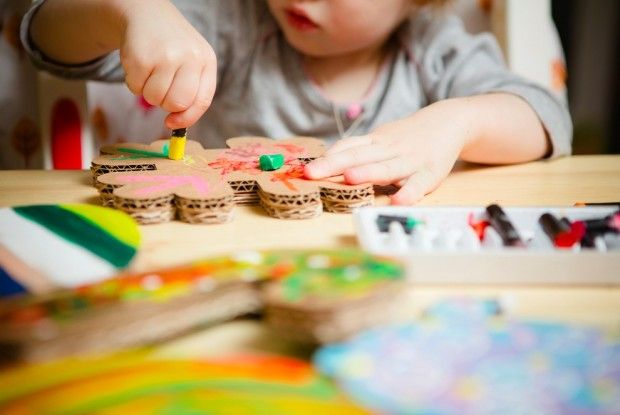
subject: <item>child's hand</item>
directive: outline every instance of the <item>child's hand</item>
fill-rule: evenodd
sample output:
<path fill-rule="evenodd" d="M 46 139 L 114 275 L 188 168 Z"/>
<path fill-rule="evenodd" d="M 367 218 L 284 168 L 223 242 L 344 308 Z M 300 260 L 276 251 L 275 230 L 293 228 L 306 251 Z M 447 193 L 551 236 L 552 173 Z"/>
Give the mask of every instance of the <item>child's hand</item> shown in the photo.
<path fill-rule="evenodd" d="M 126 84 L 134 94 L 144 96 L 145 100 L 152 105 L 158 106 L 171 113 L 166 119 L 167 127 L 173 129 L 188 127 L 194 124 L 210 106 L 215 91 L 217 66 L 214 52 L 210 45 L 167 0 L 138 1 L 128 2 L 123 14 L 126 24 L 121 41 L 120 51 L 121 61 L 126 73 Z"/>
<path fill-rule="evenodd" d="M 450 101 L 443 101 L 424 108 L 408 118 L 383 125 L 368 135 L 343 139 L 328 150 L 325 156 L 308 164 L 305 170 L 307 178 L 318 179 L 343 174 L 347 183 L 354 184 L 369 182 L 380 185 L 395 184 L 402 187 L 392 198 L 392 204 L 412 204 L 437 188 L 449 173 L 467 141 L 468 131 L 467 118 L 454 111 Z"/>

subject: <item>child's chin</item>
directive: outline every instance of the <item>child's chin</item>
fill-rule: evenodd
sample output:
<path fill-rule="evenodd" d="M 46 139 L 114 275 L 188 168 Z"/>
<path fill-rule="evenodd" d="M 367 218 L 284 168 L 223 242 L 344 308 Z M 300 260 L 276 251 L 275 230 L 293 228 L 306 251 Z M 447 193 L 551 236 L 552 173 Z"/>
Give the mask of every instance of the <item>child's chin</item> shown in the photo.
<path fill-rule="evenodd" d="M 287 36 L 287 41 L 292 47 L 303 55 L 318 58 L 328 57 L 341 55 L 345 53 L 345 52 L 329 46 L 325 46 L 324 42 L 313 42 Z"/>

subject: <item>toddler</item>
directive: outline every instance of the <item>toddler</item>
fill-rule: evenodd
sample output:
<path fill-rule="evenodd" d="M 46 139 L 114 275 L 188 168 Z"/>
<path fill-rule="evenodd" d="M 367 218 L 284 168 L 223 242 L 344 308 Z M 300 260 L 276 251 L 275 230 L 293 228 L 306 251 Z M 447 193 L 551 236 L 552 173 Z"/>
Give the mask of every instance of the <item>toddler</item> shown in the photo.
<path fill-rule="evenodd" d="M 306 165 L 306 177 L 317 179 L 342 174 L 349 183 L 397 184 L 401 189 L 391 198 L 394 204 L 412 204 L 437 187 L 450 171 L 457 159 L 481 163 L 515 163 L 570 154 L 572 126 L 567 108 L 546 89 L 511 74 L 506 68 L 496 42 L 490 34 L 469 35 L 457 18 L 445 13 L 445 0 L 42 0 L 33 4 L 22 24 L 22 41 L 36 65 L 57 75 L 74 78 L 124 82 L 133 93 L 170 113 L 165 124 L 172 129 L 193 126 L 189 135 L 209 147 L 225 147 L 225 138 L 250 134 L 284 139 L 296 135 L 321 137 L 333 144 L 324 157 Z"/>

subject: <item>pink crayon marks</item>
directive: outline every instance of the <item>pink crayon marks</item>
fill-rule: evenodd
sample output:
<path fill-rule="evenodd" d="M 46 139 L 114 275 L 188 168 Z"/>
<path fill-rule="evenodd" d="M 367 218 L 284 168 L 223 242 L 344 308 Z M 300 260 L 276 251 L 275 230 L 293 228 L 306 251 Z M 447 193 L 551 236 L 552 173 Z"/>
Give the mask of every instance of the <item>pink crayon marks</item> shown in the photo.
<path fill-rule="evenodd" d="M 304 187 L 301 183 L 308 181 L 303 176 L 303 167 L 306 161 L 321 156 L 325 150 L 322 142 L 316 139 L 299 137 L 283 141 L 277 141 L 260 137 L 239 137 L 227 140 L 227 144 L 232 148 L 225 150 L 207 150 L 208 165 L 221 173 L 222 179 L 227 181 L 235 187 L 239 184 L 245 186 L 250 185 L 256 192 L 250 200 L 259 203 L 261 195 L 265 196 L 265 193 L 277 194 L 300 193 L 317 193 L 316 183 Z M 259 167 L 259 156 L 268 154 L 282 154 L 284 158 L 284 166 L 274 171 L 262 171 Z"/>
<path fill-rule="evenodd" d="M 148 186 L 139 188 L 134 193 L 139 196 L 147 196 L 164 192 L 184 186 L 191 186 L 195 191 L 202 196 L 207 196 L 209 188 L 207 181 L 203 177 L 192 175 L 140 175 L 126 174 L 119 177 L 119 181 L 126 184 L 148 184 Z"/>
<path fill-rule="evenodd" d="M 278 143 L 271 140 L 263 142 L 264 138 L 251 138 L 262 140 L 259 142 L 248 142 L 249 137 L 243 137 L 229 140 L 229 145 L 235 146 L 227 150 L 222 151 L 214 160 L 208 163 L 210 167 L 219 171 L 222 177 L 234 172 L 241 172 L 256 175 L 263 173 L 259 167 L 259 159 L 261 155 L 279 153 L 283 154 L 285 161 L 285 166 L 298 166 L 302 157 L 311 158 L 317 157 L 322 153 L 322 149 L 317 150 L 316 152 L 303 146 L 290 143 Z"/>
<path fill-rule="evenodd" d="M 141 171 L 115 172 L 103 174 L 97 178 L 97 186 L 105 204 L 119 209 L 129 214 L 142 224 L 147 224 L 165 222 L 176 219 L 191 223 L 218 223 L 225 222 L 230 219 L 234 205 L 233 198 L 234 194 L 228 183 L 223 183 L 215 172 L 195 170 L 184 166 L 178 170 L 168 169 Z"/>
<path fill-rule="evenodd" d="M 252 182 L 251 186 L 255 188 L 266 181 L 270 181 L 274 183 L 281 183 L 290 192 L 300 192 L 299 186 L 295 186 L 293 179 L 304 180 L 303 170 L 304 160 L 318 157 L 323 153 L 324 149 L 321 143 L 315 139 L 301 138 L 293 139 L 293 142 L 280 142 L 260 137 L 241 137 L 228 140 L 227 143 L 231 148 L 223 151 L 213 150 L 210 157 L 215 159 L 207 164 L 219 172 L 224 180 L 231 182 L 234 188 L 237 183 L 247 184 L 248 180 Z M 276 171 L 264 172 L 259 167 L 259 157 L 265 154 L 282 154 L 284 158 L 284 166 Z M 258 204 L 258 194 L 249 200 Z"/>
<path fill-rule="evenodd" d="M 354 208 L 372 204 L 373 190 L 370 184 L 352 186 L 336 180 L 309 180 L 304 177 L 304 166 L 309 160 L 322 156 L 325 149 L 320 139 L 299 137 L 280 141 L 276 141 L 260 137 L 238 137 L 226 141 L 231 148 L 227 150 L 206 150 L 206 160 L 211 167 L 219 171 L 223 179 L 235 189 L 237 203 L 259 203 L 270 216 L 286 219 L 302 219 L 315 217 L 325 210 L 333 212 L 349 212 Z M 260 155 L 282 154 L 285 165 L 275 170 L 261 171 L 258 165 Z"/>
<path fill-rule="evenodd" d="M 252 174 L 256 174 L 260 173 L 260 169 L 258 167 L 258 158 L 257 156 L 256 161 L 252 160 L 253 161 L 247 160 L 248 161 L 240 160 L 233 160 L 226 157 L 221 157 L 209 163 L 209 167 L 219 171 L 221 176 L 225 176 L 230 173 L 237 172 L 242 172 Z"/>

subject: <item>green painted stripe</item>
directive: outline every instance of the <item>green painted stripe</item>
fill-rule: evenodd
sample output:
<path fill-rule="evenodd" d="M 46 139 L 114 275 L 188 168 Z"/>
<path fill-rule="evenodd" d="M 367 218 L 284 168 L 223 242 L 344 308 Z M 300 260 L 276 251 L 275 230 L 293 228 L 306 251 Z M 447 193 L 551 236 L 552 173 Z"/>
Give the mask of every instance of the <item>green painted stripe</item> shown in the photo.
<path fill-rule="evenodd" d="M 80 216 L 127 245 L 137 249 L 140 243 L 141 238 L 137 223 L 128 215 L 121 211 L 109 208 L 84 204 L 60 204 L 58 206 Z"/>
<path fill-rule="evenodd" d="M 167 158 L 167 154 L 164 153 L 165 150 L 161 152 L 157 152 L 145 150 L 129 148 L 117 148 L 116 150 L 120 153 L 129 154 L 135 156 L 135 158 L 148 158 L 152 157 L 157 158 Z"/>
<path fill-rule="evenodd" d="M 137 250 L 119 241 L 90 222 L 85 220 L 80 216 L 72 213 L 55 205 L 37 205 L 12 208 L 16 213 L 43 226 L 66 240 L 84 248 L 118 268 L 128 265 Z"/>

